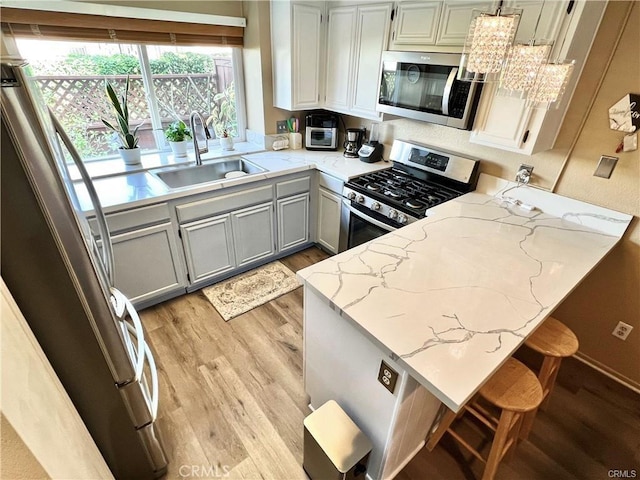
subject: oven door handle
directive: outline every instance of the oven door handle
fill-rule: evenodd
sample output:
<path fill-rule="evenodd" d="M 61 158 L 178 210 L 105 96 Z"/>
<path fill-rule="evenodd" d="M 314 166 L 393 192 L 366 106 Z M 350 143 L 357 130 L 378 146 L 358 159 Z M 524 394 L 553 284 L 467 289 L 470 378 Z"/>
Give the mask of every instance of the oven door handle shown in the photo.
<path fill-rule="evenodd" d="M 442 101 L 442 113 L 445 115 L 449 115 L 449 102 L 451 94 L 452 87 L 457 75 L 458 69 L 457 67 L 451 69 L 451 71 L 446 82 L 443 94 Z"/>
<path fill-rule="evenodd" d="M 389 232 L 394 232 L 397 228 L 386 224 L 369 216 L 362 212 L 354 208 L 350 204 L 350 200 L 343 199 L 343 204 L 351 213 L 364 220 L 376 226 Z"/>

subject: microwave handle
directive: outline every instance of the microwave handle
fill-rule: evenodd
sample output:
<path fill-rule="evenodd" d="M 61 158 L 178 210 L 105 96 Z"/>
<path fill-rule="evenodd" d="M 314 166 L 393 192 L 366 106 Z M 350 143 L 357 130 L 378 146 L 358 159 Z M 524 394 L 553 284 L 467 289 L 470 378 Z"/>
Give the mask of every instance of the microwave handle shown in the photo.
<path fill-rule="evenodd" d="M 443 94 L 442 101 L 442 111 L 443 115 L 449 115 L 449 102 L 451 94 L 452 87 L 457 75 L 458 67 L 454 67 L 451 71 L 446 82 Z"/>

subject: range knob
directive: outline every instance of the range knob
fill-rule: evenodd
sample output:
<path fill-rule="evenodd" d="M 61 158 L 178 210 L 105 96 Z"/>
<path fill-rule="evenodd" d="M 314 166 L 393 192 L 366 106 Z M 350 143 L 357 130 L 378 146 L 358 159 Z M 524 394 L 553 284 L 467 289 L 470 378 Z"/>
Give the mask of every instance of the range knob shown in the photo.
<path fill-rule="evenodd" d="M 402 214 L 399 214 L 396 221 L 401 224 L 403 224 L 407 222 L 407 218 L 406 215 Z"/>
<path fill-rule="evenodd" d="M 354 192 L 350 192 L 347 194 L 347 198 L 350 200 L 351 200 L 355 199 L 356 195 Z"/>
<path fill-rule="evenodd" d="M 376 210 L 380 210 L 381 206 L 378 202 L 373 202 L 371 206 L 372 209 L 378 211 Z"/>
<path fill-rule="evenodd" d="M 390 209 L 388 213 L 388 217 L 392 219 L 396 219 L 398 216 L 398 212 L 396 210 L 392 209 Z"/>
<path fill-rule="evenodd" d="M 356 201 L 358 202 L 356 203 L 361 203 L 361 204 L 365 202 L 365 199 L 363 195 L 358 195 Z"/>

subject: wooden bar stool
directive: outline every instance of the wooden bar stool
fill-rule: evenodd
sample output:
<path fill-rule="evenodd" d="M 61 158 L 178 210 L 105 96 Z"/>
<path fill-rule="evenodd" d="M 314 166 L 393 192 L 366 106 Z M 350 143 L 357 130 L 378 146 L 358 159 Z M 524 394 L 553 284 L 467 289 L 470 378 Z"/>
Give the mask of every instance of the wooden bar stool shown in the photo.
<path fill-rule="evenodd" d="M 571 356 L 577 352 L 579 345 L 577 337 L 566 325 L 552 317 L 548 317 L 538 329 L 525 341 L 525 345 L 544 356 L 542 366 L 538 375 L 538 379 L 542 387 L 543 393 L 543 400 L 539 408 L 544 410 L 548 404 L 549 396 L 553 389 L 560 366 L 563 358 Z M 525 415 L 520 433 L 520 439 L 523 440 L 527 438 L 531 430 L 537 411 L 537 409 Z"/>
<path fill-rule="evenodd" d="M 445 433 L 449 432 L 457 442 L 467 449 L 477 458 L 486 464 L 484 469 L 482 480 L 488 480 L 493 478 L 500 462 L 511 447 L 515 447 L 518 437 L 521 420 L 526 413 L 536 409 L 542 400 L 542 389 L 536 375 L 523 364 L 513 358 L 509 358 L 506 362 L 487 382 L 480 390 L 478 395 L 463 408 L 463 412 L 469 412 L 495 433 L 487 460 L 456 432 L 451 427 L 453 422 L 459 415 L 449 410 L 445 414 L 436 430 L 428 440 L 427 449 L 431 452 Z M 478 402 L 480 397 L 492 405 L 501 409 L 499 420 Z"/>

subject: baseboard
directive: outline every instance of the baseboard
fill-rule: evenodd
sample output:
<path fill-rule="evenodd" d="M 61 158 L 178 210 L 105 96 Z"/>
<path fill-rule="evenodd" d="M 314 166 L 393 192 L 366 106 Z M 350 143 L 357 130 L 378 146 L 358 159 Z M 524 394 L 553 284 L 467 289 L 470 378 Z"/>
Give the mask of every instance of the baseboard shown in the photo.
<path fill-rule="evenodd" d="M 640 383 L 634 381 L 622 375 L 598 361 L 578 351 L 574 356 L 574 358 L 608 377 L 635 392 L 640 394 Z"/>

